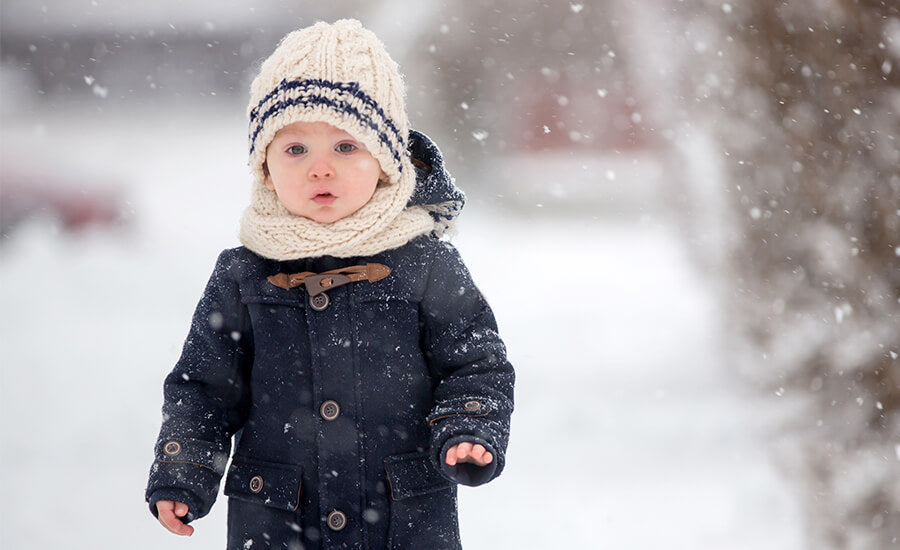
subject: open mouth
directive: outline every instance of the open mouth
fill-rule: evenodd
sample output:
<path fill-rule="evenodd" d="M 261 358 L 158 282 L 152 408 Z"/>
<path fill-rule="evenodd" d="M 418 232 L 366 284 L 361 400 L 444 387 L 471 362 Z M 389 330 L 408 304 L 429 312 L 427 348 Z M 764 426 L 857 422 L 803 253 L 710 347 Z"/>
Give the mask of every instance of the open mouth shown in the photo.
<path fill-rule="evenodd" d="M 328 192 L 323 193 L 319 193 L 312 199 L 315 203 L 320 204 L 331 204 L 338 197 Z"/>

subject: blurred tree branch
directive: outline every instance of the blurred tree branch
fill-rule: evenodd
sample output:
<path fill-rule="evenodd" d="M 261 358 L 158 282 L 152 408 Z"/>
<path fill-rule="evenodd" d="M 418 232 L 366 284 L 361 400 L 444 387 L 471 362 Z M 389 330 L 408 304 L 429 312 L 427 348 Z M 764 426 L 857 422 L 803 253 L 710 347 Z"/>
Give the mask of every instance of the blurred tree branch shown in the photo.
<path fill-rule="evenodd" d="M 795 467 L 810 484 L 806 509 L 815 547 L 852 548 L 886 548 L 900 541 L 900 365 L 900 137 L 900 4 L 873 0 L 794 0 L 787 2 L 753 2 L 723 10 L 721 4 L 705 3 L 710 13 L 719 13 L 728 41 L 735 44 L 733 80 L 718 98 L 728 115 L 716 128 L 728 155 L 727 172 L 738 235 L 729 261 L 734 282 L 735 322 L 766 357 L 764 381 L 798 395 L 810 413 L 791 422 L 791 439 L 797 446 Z"/>

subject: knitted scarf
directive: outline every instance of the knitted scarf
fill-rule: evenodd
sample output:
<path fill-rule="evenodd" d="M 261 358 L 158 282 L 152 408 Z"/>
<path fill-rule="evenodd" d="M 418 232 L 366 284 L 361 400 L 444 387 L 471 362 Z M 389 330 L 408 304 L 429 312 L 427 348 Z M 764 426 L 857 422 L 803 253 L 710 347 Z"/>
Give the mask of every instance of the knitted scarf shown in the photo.
<path fill-rule="evenodd" d="M 289 260 L 327 255 L 337 257 L 367 256 L 401 246 L 415 237 L 435 230 L 436 221 L 424 206 L 405 207 L 415 184 L 414 178 L 405 178 L 394 184 L 380 183 L 369 202 L 350 216 L 325 224 L 292 214 L 279 202 L 275 193 L 261 185 L 254 186 L 250 205 L 245 211 L 241 221 L 240 238 L 243 245 L 260 256 L 277 260 Z"/>

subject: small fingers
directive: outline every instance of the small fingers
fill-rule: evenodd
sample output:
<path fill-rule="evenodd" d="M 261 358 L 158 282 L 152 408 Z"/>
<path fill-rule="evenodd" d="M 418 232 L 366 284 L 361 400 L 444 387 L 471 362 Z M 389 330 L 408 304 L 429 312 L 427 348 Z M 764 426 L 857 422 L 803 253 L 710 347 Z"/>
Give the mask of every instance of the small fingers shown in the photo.
<path fill-rule="evenodd" d="M 492 454 L 481 444 L 474 444 L 470 442 L 464 442 L 451 446 L 448 450 L 445 460 L 447 464 L 452 466 L 458 463 L 472 463 L 479 466 L 483 466 L 492 462 L 493 458 Z"/>
<path fill-rule="evenodd" d="M 179 517 L 183 517 L 187 514 L 189 507 L 185 504 L 180 502 L 176 502 L 174 510 L 175 515 Z"/>
<path fill-rule="evenodd" d="M 475 444 L 472 448 L 470 455 L 474 460 L 475 458 L 476 463 L 480 463 L 482 460 L 482 458 L 486 451 L 484 447 L 479 444 Z"/>
<path fill-rule="evenodd" d="M 456 464 L 457 460 L 455 455 L 452 451 L 448 451 L 448 453 L 445 459 L 445 463 L 451 466 L 457 465 Z"/>
<path fill-rule="evenodd" d="M 159 501 L 157 504 L 158 518 L 161 524 L 168 530 L 174 534 L 184 536 L 191 536 L 195 528 L 189 525 L 185 525 L 175 514 L 179 511 L 183 511 L 182 516 L 187 513 L 187 505 L 182 503 L 176 503 L 172 501 Z"/>
<path fill-rule="evenodd" d="M 452 466 L 456 465 L 457 461 L 457 451 L 459 444 L 450 447 L 446 454 L 445 460 L 446 464 Z"/>
<path fill-rule="evenodd" d="M 473 446 L 473 444 L 469 442 L 462 442 L 457 445 L 456 455 L 459 460 L 462 460 L 470 456 Z"/>
<path fill-rule="evenodd" d="M 483 445 L 479 444 L 475 444 L 472 449 L 471 454 L 470 452 L 471 462 L 472 462 L 479 466 L 483 466 L 490 463 L 493 459 L 493 457 L 491 453 L 485 449 Z"/>

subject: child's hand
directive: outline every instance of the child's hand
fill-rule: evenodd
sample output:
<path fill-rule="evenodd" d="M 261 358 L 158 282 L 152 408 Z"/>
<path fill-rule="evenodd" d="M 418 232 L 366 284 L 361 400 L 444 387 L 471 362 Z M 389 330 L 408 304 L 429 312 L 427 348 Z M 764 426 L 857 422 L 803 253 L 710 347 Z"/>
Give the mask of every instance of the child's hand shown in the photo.
<path fill-rule="evenodd" d="M 458 463 L 472 463 L 483 467 L 493 461 L 493 455 L 485 449 L 482 445 L 468 442 L 463 442 L 452 446 L 448 449 L 445 460 L 448 465 L 452 466 Z"/>
<path fill-rule="evenodd" d="M 193 527 L 185 524 L 179 519 L 185 516 L 188 511 L 188 505 L 183 503 L 165 500 L 161 500 L 156 503 L 159 522 L 168 530 L 176 535 L 191 536 L 194 531 Z"/>

